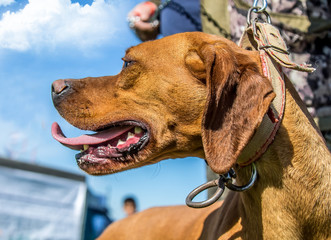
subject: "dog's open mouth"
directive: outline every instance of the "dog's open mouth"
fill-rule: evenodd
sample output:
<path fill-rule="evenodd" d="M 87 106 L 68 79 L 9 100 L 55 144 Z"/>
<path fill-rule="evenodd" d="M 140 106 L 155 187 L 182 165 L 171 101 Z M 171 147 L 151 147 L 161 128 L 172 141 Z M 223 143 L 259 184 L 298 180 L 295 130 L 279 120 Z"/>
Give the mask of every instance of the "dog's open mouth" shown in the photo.
<path fill-rule="evenodd" d="M 77 162 L 80 167 L 84 167 L 81 165 L 103 163 L 109 160 L 123 162 L 131 160 L 148 142 L 149 136 L 146 126 L 139 122 L 133 121 L 125 121 L 113 125 L 95 133 L 96 134 L 88 134 L 77 137 L 71 138 L 66 137 L 57 123 L 53 123 L 52 128 L 52 137 L 62 144 L 72 149 L 82 151 L 76 155 Z"/>

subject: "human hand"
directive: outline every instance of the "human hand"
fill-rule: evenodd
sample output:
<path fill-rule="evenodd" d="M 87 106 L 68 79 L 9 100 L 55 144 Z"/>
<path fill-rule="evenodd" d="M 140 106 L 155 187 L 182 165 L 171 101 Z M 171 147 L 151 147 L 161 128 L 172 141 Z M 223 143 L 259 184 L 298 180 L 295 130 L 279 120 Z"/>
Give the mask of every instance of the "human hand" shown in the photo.
<path fill-rule="evenodd" d="M 128 20 L 130 24 L 130 27 L 140 31 L 149 32 L 154 31 L 157 26 L 157 24 L 149 22 L 148 22 L 154 14 L 157 8 L 156 4 L 146 1 L 148 2 L 144 2 L 137 5 L 129 12 L 128 16 Z"/>

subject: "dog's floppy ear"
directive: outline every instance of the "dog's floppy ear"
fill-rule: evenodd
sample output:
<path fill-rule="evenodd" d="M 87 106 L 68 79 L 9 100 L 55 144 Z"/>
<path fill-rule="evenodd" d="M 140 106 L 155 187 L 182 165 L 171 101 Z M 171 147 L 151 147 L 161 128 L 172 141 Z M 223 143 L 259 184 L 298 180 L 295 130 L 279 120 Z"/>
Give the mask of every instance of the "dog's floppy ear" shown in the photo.
<path fill-rule="evenodd" d="M 260 124 L 271 102 L 275 96 L 273 89 L 268 79 L 267 79 L 260 74 L 257 65 L 244 50 L 239 49 L 238 47 L 230 48 L 228 44 L 222 42 L 214 44 L 206 44 L 197 52 L 200 58 L 200 62 L 196 59 L 190 57 L 191 62 L 190 67 L 198 78 L 205 76 L 207 92 L 207 97 L 202 122 L 202 139 L 206 160 L 213 171 L 219 174 L 226 173 L 235 163 L 237 158 Z M 201 62 L 202 60 L 204 67 L 203 72 Z"/>

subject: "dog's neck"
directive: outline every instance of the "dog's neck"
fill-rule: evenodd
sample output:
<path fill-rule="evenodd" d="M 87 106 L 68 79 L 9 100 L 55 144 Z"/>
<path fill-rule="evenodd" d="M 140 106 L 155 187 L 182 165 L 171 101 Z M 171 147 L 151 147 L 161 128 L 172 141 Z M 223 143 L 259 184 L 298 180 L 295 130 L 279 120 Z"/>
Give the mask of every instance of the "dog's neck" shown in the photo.
<path fill-rule="evenodd" d="M 269 147 L 267 151 L 256 163 L 259 176 L 257 184 L 250 191 L 238 194 L 239 211 L 243 211 L 241 222 L 249 240 L 252 235 L 256 239 L 262 239 L 262 235 L 266 239 L 324 239 L 323 231 L 327 234 L 329 221 L 328 210 L 330 203 L 329 191 L 330 187 L 330 176 L 323 174 L 329 172 L 331 157 L 322 137 L 313 120 L 290 82 L 287 79 L 287 97 L 284 118 L 273 143 Z M 239 185 L 247 182 L 251 173 L 250 167 L 237 169 Z M 310 229 L 313 225 L 315 229 Z"/>

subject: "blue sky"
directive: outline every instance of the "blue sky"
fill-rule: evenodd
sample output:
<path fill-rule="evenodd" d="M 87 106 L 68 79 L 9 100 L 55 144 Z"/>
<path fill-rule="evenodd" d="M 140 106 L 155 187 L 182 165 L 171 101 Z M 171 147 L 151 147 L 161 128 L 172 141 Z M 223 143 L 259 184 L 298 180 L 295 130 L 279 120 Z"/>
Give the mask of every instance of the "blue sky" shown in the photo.
<path fill-rule="evenodd" d="M 56 111 L 52 104 L 50 92 L 52 82 L 57 79 L 64 78 L 81 78 L 91 76 L 115 75 L 119 72 L 122 66 L 121 58 L 128 47 L 139 44 L 138 40 L 128 27 L 126 21 L 126 14 L 139 0 L 98 0 L 94 1 L 88 0 L 0 0 L 0 156 L 6 157 L 82 174 L 84 174 L 77 166 L 74 158 L 75 152 L 62 146 L 51 137 L 50 130 L 52 122 L 58 122 L 67 136 L 77 136 L 83 133 L 64 121 Z M 205 164 L 203 160 L 194 158 L 188 158 L 163 161 L 157 164 L 112 175 L 99 177 L 87 176 L 88 185 L 93 192 L 107 196 L 112 218 L 119 219 L 123 217 L 122 206 L 122 199 L 129 194 L 137 197 L 140 210 L 155 206 L 184 204 L 186 196 L 191 190 L 205 181 Z"/>

